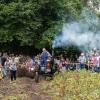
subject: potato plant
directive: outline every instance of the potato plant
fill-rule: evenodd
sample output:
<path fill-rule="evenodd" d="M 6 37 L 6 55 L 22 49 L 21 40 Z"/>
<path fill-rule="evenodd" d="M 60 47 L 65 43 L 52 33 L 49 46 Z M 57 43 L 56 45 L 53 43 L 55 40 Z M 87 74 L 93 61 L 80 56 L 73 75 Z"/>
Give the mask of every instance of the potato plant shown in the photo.
<path fill-rule="evenodd" d="M 100 100 L 100 74 L 98 73 L 94 73 L 87 71 L 84 70 L 80 71 L 68 71 L 55 75 L 54 80 L 53 80 L 47 85 L 43 87 L 43 88 L 46 93 L 48 92 L 48 93 L 52 98 L 52 100 Z"/>

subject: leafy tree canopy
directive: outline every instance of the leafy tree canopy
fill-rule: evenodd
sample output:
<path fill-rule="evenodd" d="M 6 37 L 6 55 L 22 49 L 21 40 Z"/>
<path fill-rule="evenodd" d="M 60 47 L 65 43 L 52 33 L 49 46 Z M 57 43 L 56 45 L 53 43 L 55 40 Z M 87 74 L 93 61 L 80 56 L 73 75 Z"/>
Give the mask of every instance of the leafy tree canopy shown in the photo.
<path fill-rule="evenodd" d="M 74 17 L 75 19 L 79 18 L 80 13 L 83 6 L 84 5 L 83 0 L 0 0 L 0 43 L 1 45 L 5 43 L 7 44 L 7 45 L 12 43 L 18 41 L 19 45 L 22 46 L 33 46 L 36 48 L 40 48 L 44 46 L 49 46 L 52 44 L 52 40 L 55 35 L 59 32 L 61 28 L 63 23 L 69 19 L 71 19 L 71 21 Z"/>

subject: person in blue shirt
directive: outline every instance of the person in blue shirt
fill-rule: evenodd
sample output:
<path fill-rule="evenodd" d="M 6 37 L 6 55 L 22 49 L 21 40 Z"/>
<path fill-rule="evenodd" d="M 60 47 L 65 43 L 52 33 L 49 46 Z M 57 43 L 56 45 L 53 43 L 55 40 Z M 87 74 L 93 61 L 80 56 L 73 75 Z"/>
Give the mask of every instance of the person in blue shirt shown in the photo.
<path fill-rule="evenodd" d="M 41 53 L 40 60 L 40 66 L 44 68 L 47 60 L 51 57 L 50 53 L 44 48 L 43 47 L 43 52 Z"/>

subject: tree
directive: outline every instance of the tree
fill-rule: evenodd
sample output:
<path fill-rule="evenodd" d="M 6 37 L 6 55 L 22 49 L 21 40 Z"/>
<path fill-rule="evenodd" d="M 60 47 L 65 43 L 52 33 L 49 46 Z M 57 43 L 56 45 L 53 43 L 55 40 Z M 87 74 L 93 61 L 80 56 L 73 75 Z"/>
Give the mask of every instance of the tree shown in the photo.
<path fill-rule="evenodd" d="M 43 19 L 45 23 L 44 22 L 44 26 L 46 29 L 43 33 L 41 40 L 41 41 L 38 46 L 42 46 L 50 44 L 49 45 L 49 46 L 52 45 L 52 41 L 56 34 L 60 32 L 62 28 L 64 22 L 65 24 L 65 22 L 70 20 L 74 20 L 78 19 L 82 9 L 84 5 L 84 2 L 81 0 L 58 0 L 60 1 L 56 0 L 51 0 L 53 1 L 46 2 L 46 5 L 44 2 L 44 6 L 43 6 L 41 14 L 44 16 Z M 50 14 L 49 11 L 50 11 L 51 11 Z M 46 13 L 44 12 L 48 12 L 48 13 Z"/>
<path fill-rule="evenodd" d="M 0 7 L 0 43 L 1 45 L 5 44 L 5 47 L 12 44 L 17 41 L 18 44 L 19 42 L 19 46 L 34 46 L 34 48 L 40 48 L 45 46 L 49 46 L 52 44 L 52 40 L 57 33 L 61 30 L 63 23 L 69 19 L 75 19 L 79 18 L 79 15 L 83 6 L 83 1 L 81 0 L 1 0 Z"/>

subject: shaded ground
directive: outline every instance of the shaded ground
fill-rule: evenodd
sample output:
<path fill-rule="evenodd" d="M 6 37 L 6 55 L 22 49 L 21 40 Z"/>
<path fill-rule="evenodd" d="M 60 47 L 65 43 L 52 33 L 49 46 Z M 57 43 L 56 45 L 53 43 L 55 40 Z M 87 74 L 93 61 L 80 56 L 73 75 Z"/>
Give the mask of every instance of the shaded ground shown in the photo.
<path fill-rule="evenodd" d="M 51 100 L 48 96 L 47 94 L 43 93 L 42 88 L 41 90 L 42 84 L 48 84 L 48 82 L 42 80 L 40 83 L 36 83 L 35 84 L 34 79 L 27 78 L 23 77 L 25 78 L 18 78 L 15 82 L 11 83 L 9 79 L 7 79 L 0 81 L 0 100 Z"/>

